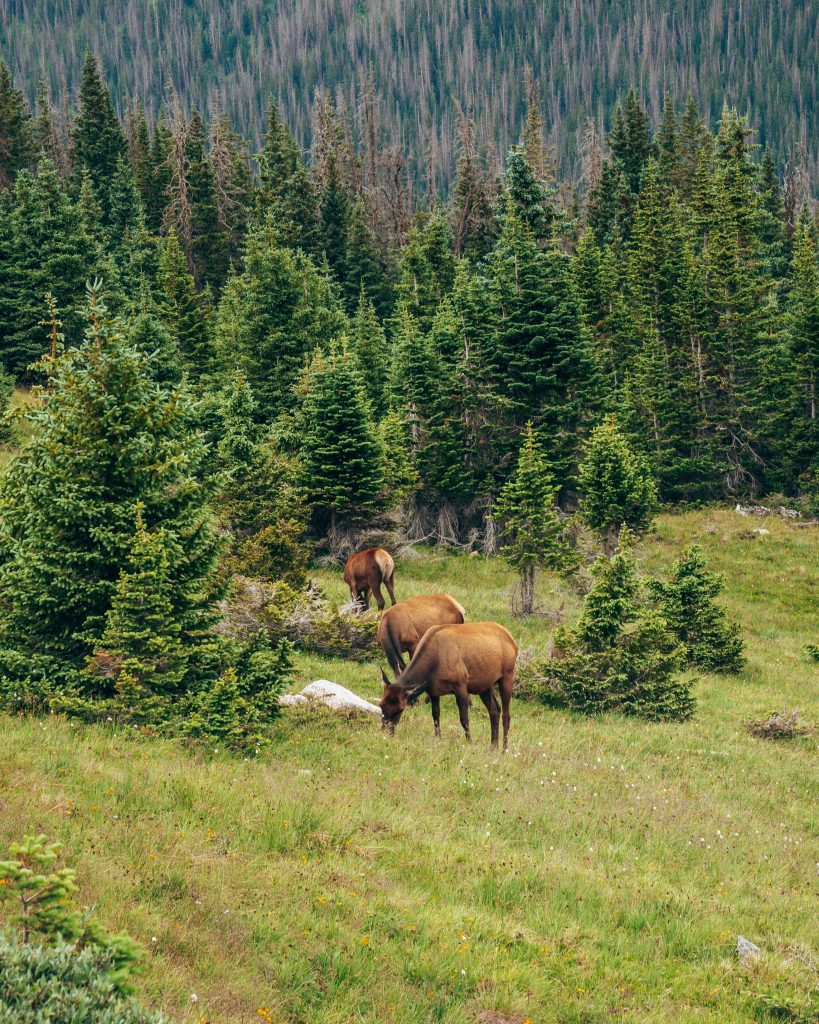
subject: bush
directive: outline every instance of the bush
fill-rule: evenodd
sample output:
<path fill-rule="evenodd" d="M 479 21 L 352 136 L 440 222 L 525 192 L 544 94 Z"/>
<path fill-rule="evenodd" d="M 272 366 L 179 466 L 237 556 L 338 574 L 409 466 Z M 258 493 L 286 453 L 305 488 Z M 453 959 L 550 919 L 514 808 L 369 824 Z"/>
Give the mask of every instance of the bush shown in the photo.
<path fill-rule="evenodd" d="M 667 581 L 651 580 L 648 585 L 650 595 L 673 633 L 684 647 L 690 663 L 707 670 L 731 673 L 740 671 L 744 663 L 743 642 L 739 625 L 728 621 L 724 610 L 714 602 L 724 588 L 723 577 L 706 571 L 706 563 L 699 546 L 693 545 L 673 565 Z"/>
<path fill-rule="evenodd" d="M 221 628 L 228 636 L 241 640 L 251 637 L 260 629 L 265 629 L 273 642 L 287 640 L 299 649 L 329 657 L 341 657 L 355 661 L 367 661 L 377 654 L 376 631 L 378 618 L 338 610 L 328 602 L 320 588 L 313 583 L 303 590 L 298 590 L 281 581 L 275 583 L 244 577 L 235 577 L 231 594 L 223 606 L 224 620 Z"/>
<path fill-rule="evenodd" d="M 79 949 L 62 941 L 50 947 L 19 943 L 0 934 L 0 1024 L 131 1024 L 168 1024 L 168 1018 L 142 1009 L 112 981 L 116 961 L 110 952 L 96 947 Z"/>
<path fill-rule="evenodd" d="M 802 721 L 799 712 L 782 710 L 784 711 L 772 714 L 766 719 L 754 721 L 744 721 L 744 726 L 748 732 L 759 738 L 776 740 L 781 739 L 790 739 L 809 735 L 811 731 Z"/>
<path fill-rule="evenodd" d="M 594 583 L 586 599 L 582 613 L 574 629 L 560 628 L 555 635 L 552 655 L 533 669 L 540 680 L 536 685 L 542 700 L 589 714 L 614 711 L 651 720 L 684 720 L 691 716 L 695 707 L 690 681 L 678 677 L 684 653 L 661 616 L 653 611 L 643 612 L 639 603 L 639 582 L 636 577 L 634 560 L 628 552 L 621 550 L 611 559 L 599 558 L 594 568 Z"/>

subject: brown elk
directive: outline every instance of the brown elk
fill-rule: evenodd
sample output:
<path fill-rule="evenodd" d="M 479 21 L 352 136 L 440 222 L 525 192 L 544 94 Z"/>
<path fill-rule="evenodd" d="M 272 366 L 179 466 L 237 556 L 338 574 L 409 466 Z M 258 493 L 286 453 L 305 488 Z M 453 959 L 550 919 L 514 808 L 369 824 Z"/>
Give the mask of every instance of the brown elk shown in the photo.
<path fill-rule="evenodd" d="M 497 747 L 501 711 L 494 693 L 495 684 L 499 688 L 502 707 L 503 731 L 503 751 L 507 750 L 510 719 L 509 708 L 514 687 L 517 645 L 510 633 L 494 621 L 436 626 L 430 628 L 423 637 L 411 661 L 395 683 L 391 683 L 383 671 L 384 692 L 381 700 L 382 726 L 392 733 L 405 708 L 416 701 L 425 692 L 429 695 L 436 735 L 440 737 L 440 696 L 451 694 L 456 697 L 460 719 L 467 741 L 471 740 L 469 722 L 470 695 L 479 695 L 486 707 L 490 718 L 492 747 Z"/>
<path fill-rule="evenodd" d="M 390 554 L 382 548 L 370 548 L 356 553 L 349 558 L 344 567 L 344 581 L 348 585 L 353 602 L 362 602 L 365 610 L 369 608 L 371 592 L 375 597 L 378 609 L 383 610 L 385 603 L 381 588 L 381 582 L 385 585 L 393 605 L 395 601 L 393 577 L 394 573 L 394 562 Z"/>
<path fill-rule="evenodd" d="M 428 629 L 434 625 L 463 624 L 465 617 L 464 609 L 450 595 L 436 594 L 410 598 L 397 603 L 383 614 L 378 625 L 377 638 L 389 664 L 397 677 L 406 668 L 402 656 L 405 652 L 412 658 L 419 643 Z"/>

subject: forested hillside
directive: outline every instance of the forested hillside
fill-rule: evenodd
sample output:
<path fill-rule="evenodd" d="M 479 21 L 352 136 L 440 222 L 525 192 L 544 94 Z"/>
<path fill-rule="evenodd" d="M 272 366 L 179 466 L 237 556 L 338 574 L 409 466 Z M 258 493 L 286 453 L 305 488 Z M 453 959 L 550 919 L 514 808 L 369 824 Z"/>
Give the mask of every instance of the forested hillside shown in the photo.
<path fill-rule="evenodd" d="M 452 180 L 457 105 L 473 113 L 478 141 L 501 155 L 517 137 L 525 105 L 524 68 L 531 67 L 561 174 L 581 175 L 580 153 L 589 118 L 601 130 L 618 97 L 634 83 L 655 122 L 659 118 L 665 90 L 681 97 L 691 90 L 709 127 L 714 127 L 724 103 L 737 106 L 781 160 L 800 158 L 817 181 L 817 102 L 819 23 L 811 0 L 729 3 L 724 0 L 637 3 L 631 0 L 553 0 L 463 3 L 452 0 L 262 0 L 191 3 L 180 0 L 90 0 L 69 4 L 54 0 L 0 0 L 0 25 L 15 78 L 33 100 L 38 78 L 44 74 L 62 110 L 77 93 L 84 50 L 91 46 L 102 60 L 120 112 L 131 98 L 143 102 L 152 117 L 173 86 L 186 110 L 226 111 L 244 136 L 259 142 L 270 93 L 278 99 L 301 146 L 309 144 L 311 113 L 317 88 L 326 89 L 362 135 L 372 88 L 388 140 L 403 144 L 419 181 L 431 174 L 440 187 Z"/>

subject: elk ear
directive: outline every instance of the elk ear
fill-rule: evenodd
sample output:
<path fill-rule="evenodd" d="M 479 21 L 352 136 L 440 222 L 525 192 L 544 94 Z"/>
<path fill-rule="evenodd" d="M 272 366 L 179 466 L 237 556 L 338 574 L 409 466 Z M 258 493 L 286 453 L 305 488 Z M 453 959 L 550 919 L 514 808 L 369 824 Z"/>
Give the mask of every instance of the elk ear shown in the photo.
<path fill-rule="evenodd" d="M 386 688 L 392 685 L 392 684 L 382 667 L 381 672 L 381 676 L 384 687 Z"/>

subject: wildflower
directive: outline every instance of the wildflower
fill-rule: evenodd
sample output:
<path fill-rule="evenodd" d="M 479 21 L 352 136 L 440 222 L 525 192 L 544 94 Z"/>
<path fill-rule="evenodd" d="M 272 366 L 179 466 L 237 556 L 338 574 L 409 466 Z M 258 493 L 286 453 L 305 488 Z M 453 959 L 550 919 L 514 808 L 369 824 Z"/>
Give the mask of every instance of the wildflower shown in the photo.
<path fill-rule="evenodd" d="M 368 936 L 362 936 L 361 941 L 362 945 L 369 945 L 370 940 Z"/>

